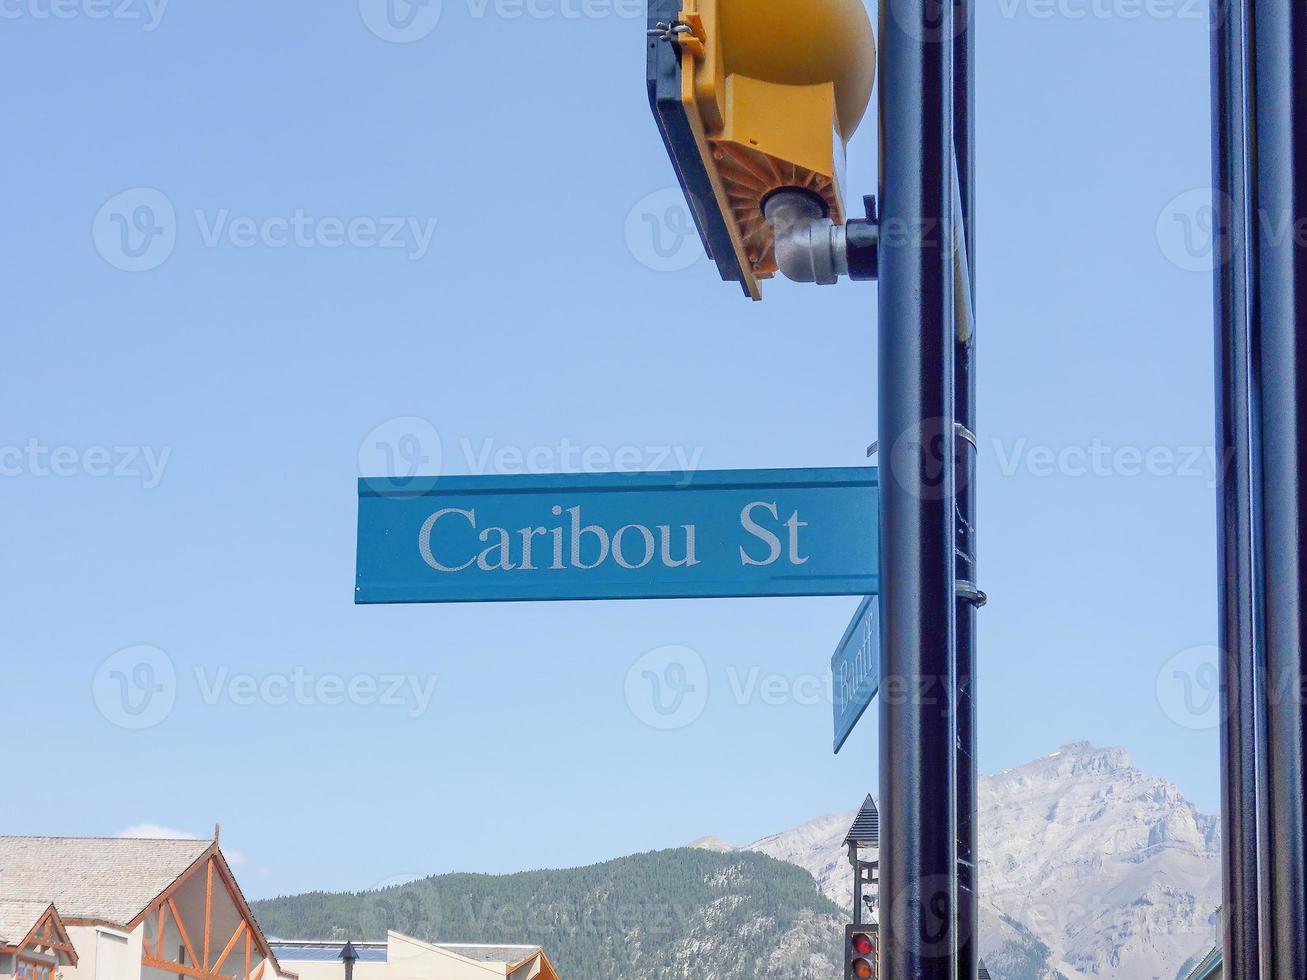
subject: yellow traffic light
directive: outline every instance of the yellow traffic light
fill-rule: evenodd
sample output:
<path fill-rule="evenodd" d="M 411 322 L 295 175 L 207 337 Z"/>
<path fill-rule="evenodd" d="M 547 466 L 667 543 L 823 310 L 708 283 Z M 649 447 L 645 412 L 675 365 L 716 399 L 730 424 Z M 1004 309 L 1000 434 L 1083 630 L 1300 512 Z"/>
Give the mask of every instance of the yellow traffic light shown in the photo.
<path fill-rule="evenodd" d="M 768 197 L 787 188 L 807 194 L 837 226 L 846 222 L 844 173 L 847 144 L 867 111 L 875 79 L 876 51 L 871 22 L 861 0 L 650 0 L 650 95 L 665 138 L 708 249 L 725 278 L 739 280 L 749 295 L 760 299 L 759 281 L 777 272 L 773 230 L 763 211 Z M 674 48 L 671 59 L 659 46 Z"/>

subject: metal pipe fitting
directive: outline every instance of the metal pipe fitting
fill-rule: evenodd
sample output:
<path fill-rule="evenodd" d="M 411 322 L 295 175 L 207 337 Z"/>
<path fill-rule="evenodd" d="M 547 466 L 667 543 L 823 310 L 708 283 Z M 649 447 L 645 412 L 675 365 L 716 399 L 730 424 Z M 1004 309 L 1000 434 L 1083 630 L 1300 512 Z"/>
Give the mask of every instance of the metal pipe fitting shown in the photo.
<path fill-rule="evenodd" d="M 780 271 L 791 281 L 827 285 L 837 283 L 840 276 L 848 274 L 848 253 L 845 227 L 836 224 L 828 217 L 819 201 L 812 194 L 789 189 L 776 192 L 765 203 L 764 214 L 774 232 L 776 261 Z"/>
<path fill-rule="evenodd" d="M 879 228 L 874 199 L 866 198 L 868 217 L 838 225 L 829 218 L 822 202 L 814 194 L 796 189 L 783 189 L 772 194 L 764 204 L 764 214 L 773 231 L 776 261 L 780 272 L 792 281 L 826 285 L 835 284 L 842 275 L 854 280 L 868 281 L 877 279 L 879 270 Z"/>

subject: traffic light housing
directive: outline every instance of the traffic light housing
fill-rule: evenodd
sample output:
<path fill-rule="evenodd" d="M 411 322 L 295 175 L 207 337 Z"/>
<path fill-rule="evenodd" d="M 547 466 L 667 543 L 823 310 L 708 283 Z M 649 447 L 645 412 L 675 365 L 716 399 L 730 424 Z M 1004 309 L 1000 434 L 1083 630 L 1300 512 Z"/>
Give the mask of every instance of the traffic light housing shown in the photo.
<path fill-rule="evenodd" d="M 865 980 L 879 977 L 878 950 L 878 937 L 875 927 L 863 925 L 851 925 L 846 927 L 845 956 L 845 980 Z"/>
<path fill-rule="evenodd" d="M 737 281 L 751 298 L 761 299 L 760 281 L 776 274 L 775 233 L 764 211 L 769 199 L 781 191 L 798 191 L 838 227 L 847 221 L 845 177 L 846 146 L 868 109 L 877 67 L 872 24 L 860 0 L 649 0 L 648 81 L 650 102 L 703 243 L 725 281 Z"/>

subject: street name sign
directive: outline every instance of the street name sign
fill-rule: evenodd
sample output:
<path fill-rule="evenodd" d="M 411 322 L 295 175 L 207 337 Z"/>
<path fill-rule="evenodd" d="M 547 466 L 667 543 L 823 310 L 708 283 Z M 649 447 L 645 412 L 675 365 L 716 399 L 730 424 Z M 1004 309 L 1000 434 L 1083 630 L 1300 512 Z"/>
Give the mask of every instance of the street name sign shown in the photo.
<path fill-rule="evenodd" d="M 878 692 L 880 677 L 879 597 L 870 594 L 859 607 L 838 646 L 831 662 L 833 685 L 834 723 L 834 751 L 837 755 Z"/>
<path fill-rule="evenodd" d="M 629 474 L 414 478 L 410 480 L 364 479 L 359 482 L 356 602 L 363 604 L 384 603 L 859 595 L 875 594 L 879 590 L 878 473 L 873 467 L 827 469 L 660 472 Z"/>

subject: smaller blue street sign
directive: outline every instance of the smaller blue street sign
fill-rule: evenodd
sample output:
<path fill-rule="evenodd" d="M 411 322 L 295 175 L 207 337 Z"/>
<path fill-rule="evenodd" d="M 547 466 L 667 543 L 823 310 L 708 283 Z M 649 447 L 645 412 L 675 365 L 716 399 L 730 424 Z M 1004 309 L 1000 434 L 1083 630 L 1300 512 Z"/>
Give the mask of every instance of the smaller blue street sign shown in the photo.
<path fill-rule="evenodd" d="M 837 755 L 878 692 L 880 680 L 879 603 L 878 596 L 872 595 L 865 598 L 840 642 L 832 659 L 834 718 L 834 751 Z"/>

